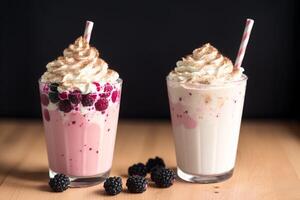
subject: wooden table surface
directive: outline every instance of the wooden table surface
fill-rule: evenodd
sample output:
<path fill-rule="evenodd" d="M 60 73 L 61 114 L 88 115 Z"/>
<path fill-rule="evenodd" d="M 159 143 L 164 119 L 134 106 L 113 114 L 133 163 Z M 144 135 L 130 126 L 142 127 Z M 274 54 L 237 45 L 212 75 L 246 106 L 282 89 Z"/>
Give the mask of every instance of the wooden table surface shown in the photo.
<path fill-rule="evenodd" d="M 172 187 L 165 189 L 156 188 L 150 185 L 144 194 L 130 194 L 125 191 L 114 197 L 105 195 L 102 184 L 87 188 L 72 188 L 62 193 L 52 193 L 48 186 L 47 158 L 42 123 L 38 121 L 22 121 L 0 120 L 0 200 L 47 200 L 53 199 L 58 200 L 95 199 L 151 199 L 160 200 L 173 199 L 202 199 L 209 200 L 214 199 L 241 200 L 293 200 L 300 199 L 300 124 L 296 122 L 262 121 L 247 121 L 242 124 L 237 161 L 234 174 L 232 178 L 224 182 L 213 184 L 192 184 L 177 180 Z M 163 157 L 168 167 L 172 168 L 176 167 L 173 139 L 169 122 L 121 121 L 119 125 L 112 171 L 111 175 L 122 176 L 125 183 L 128 166 L 139 161 L 145 162 L 149 158 L 157 155 Z"/>

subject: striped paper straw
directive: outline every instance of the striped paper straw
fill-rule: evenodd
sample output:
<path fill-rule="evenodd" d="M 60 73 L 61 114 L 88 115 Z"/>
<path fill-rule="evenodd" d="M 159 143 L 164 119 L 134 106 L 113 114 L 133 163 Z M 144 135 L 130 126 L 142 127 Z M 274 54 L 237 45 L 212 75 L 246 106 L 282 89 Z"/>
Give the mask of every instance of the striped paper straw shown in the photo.
<path fill-rule="evenodd" d="M 93 24 L 95 24 L 91 21 L 86 21 L 85 31 L 84 32 L 84 36 L 83 36 L 85 40 L 89 43 L 90 40 L 93 27 Z"/>
<path fill-rule="evenodd" d="M 250 36 L 251 32 L 254 22 L 255 21 L 251 19 L 247 19 L 246 22 L 246 24 L 243 35 L 239 50 L 237 56 L 235 63 L 235 68 L 237 68 L 241 67 L 242 62 L 245 54 L 246 49 Z"/>

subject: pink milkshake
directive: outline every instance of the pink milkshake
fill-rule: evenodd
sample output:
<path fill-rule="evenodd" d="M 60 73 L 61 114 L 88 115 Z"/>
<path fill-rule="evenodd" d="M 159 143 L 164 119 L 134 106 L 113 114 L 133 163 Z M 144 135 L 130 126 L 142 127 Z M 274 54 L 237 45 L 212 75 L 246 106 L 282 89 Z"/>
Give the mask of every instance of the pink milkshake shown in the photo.
<path fill-rule="evenodd" d="M 108 177 L 112 164 L 113 154 L 116 135 L 120 102 L 122 81 L 119 77 L 118 73 L 108 68 L 107 63 L 99 57 L 99 53 L 97 49 L 90 46 L 85 38 L 79 37 L 75 42 L 65 49 L 62 56 L 51 62 L 46 66 L 47 70 L 42 76 L 39 82 L 39 86 L 41 98 L 41 103 L 45 132 L 49 165 L 49 173 L 51 178 L 58 173 L 62 173 L 70 177 L 71 181 L 71 186 L 76 187 L 87 186 L 96 184 Z"/>
<path fill-rule="evenodd" d="M 235 163 L 245 92 L 247 78 L 243 73 L 243 68 L 234 68 L 232 62 L 226 57 L 220 54 L 217 49 L 209 44 L 205 44 L 200 48 L 194 50 L 192 54 L 187 56 L 178 62 L 176 68 L 167 75 L 167 82 L 172 124 L 174 138 L 175 142 L 178 176 L 184 180 L 191 182 L 205 183 L 216 182 L 227 179 L 232 176 Z"/>

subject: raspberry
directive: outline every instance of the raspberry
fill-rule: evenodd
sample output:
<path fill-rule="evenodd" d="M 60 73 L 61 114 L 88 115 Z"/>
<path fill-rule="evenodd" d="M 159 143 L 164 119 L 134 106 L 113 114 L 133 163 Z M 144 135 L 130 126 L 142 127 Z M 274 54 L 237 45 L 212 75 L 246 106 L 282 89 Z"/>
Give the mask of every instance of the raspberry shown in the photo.
<path fill-rule="evenodd" d="M 119 94 L 119 92 L 117 91 L 113 91 L 111 98 L 113 103 L 115 103 Z"/>
<path fill-rule="evenodd" d="M 140 176 L 135 176 L 136 175 L 132 176 L 128 176 L 130 177 L 127 179 L 126 185 L 128 189 L 129 192 L 132 193 L 141 193 L 145 191 L 146 191 L 148 183 L 148 182 L 145 178 Z"/>
<path fill-rule="evenodd" d="M 107 109 L 108 105 L 108 100 L 104 98 L 101 98 L 95 103 L 95 107 L 97 111 L 103 111 Z"/>
<path fill-rule="evenodd" d="M 84 94 L 86 95 L 82 95 L 82 105 L 86 107 L 87 106 L 92 106 L 96 98 L 97 97 L 93 94 Z"/>
<path fill-rule="evenodd" d="M 97 91 L 100 91 L 101 89 L 101 87 L 99 83 L 97 82 L 93 82 L 93 83 L 96 87 Z"/>
<path fill-rule="evenodd" d="M 66 188 L 67 190 L 70 184 L 70 180 L 66 175 L 62 174 L 56 174 L 54 178 L 51 178 L 49 182 L 49 186 L 51 187 L 54 192 L 62 192 L 66 190 Z"/>
<path fill-rule="evenodd" d="M 111 92 L 113 89 L 113 87 L 108 83 L 106 83 L 104 87 L 104 92 L 100 94 L 100 97 L 105 98 L 109 97 L 111 93 Z"/>
<path fill-rule="evenodd" d="M 110 94 L 109 92 L 105 92 L 98 95 L 102 98 L 107 98 L 111 95 Z"/>
<path fill-rule="evenodd" d="M 113 87 L 108 83 L 106 83 L 104 87 L 104 92 L 109 92 L 110 93 L 113 89 Z"/>
<path fill-rule="evenodd" d="M 136 175 L 137 175 L 145 177 L 147 174 L 146 166 L 142 163 L 139 163 L 135 164 L 131 166 L 128 168 L 128 172 L 129 176 Z"/>
<path fill-rule="evenodd" d="M 68 98 L 68 96 L 67 92 L 61 92 L 63 93 L 59 93 L 59 95 L 58 95 L 61 100 L 64 100 Z"/>
<path fill-rule="evenodd" d="M 122 190 L 122 181 L 121 177 L 110 177 L 106 179 L 104 183 L 104 186 L 106 193 L 110 195 L 114 195 L 119 194 Z"/>
<path fill-rule="evenodd" d="M 69 97 L 69 99 L 71 102 L 72 103 L 76 105 L 77 105 L 81 102 L 82 96 L 80 91 L 76 90 L 72 92 L 71 92 L 68 97 Z"/>
<path fill-rule="evenodd" d="M 59 103 L 59 110 L 60 110 L 66 113 L 70 112 L 73 108 L 69 100 L 61 100 Z"/>
<path fill-rule="evenodd" d="M 41 97 L 40 95 L 42 105 L 47 106 L 49 104 L 49 100 L 46 94 L 41 94 Z"/>

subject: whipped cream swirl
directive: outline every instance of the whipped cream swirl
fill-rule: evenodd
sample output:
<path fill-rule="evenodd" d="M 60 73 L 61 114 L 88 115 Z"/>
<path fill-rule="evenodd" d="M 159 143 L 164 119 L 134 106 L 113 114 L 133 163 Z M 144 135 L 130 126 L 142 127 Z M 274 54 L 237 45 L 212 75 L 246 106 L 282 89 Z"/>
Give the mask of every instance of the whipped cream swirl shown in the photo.
<path fill-rule="evenodd" d="M 176 63 L 177 67 L 169 73 L 168 78 L 172 80 L 177 81 L 181 83 L 204 84 L 219 84 L 224 83 L 229 81 L 238 80 L 241 78 L 243 72 L 243 68 L 235 69 L 232 64 L 231 60 L 221 54 L 218 50 L 208 43 L 199 48 L 194 50 L 192 54 L 187 56 L 181 60 Z"/>
<path fill-rule="evenodd" d="M 61 93 L 61 91 L 78 89 L 83 93 L 89 93 L 95 91 L 96 87 L 92 82 L 105 83 L 107 82 L 112 83 L 116 82 L 119 77 L 118 73 L 113 70 L 108 69 L 108 64 L 103 60 L 99 57 L 99 53 L 97 49 L 90 46 L 88 42 L 82 37 L 79 37 L 74 44 L 69 45 L 69 47 L 64 50 L 63 55 L 59 57 L 55 60 L 46 65 L 47 71 L 43 74 L 41 78 L 41 82 L 48 83 L 59 83 L 58 89 Z"/>

